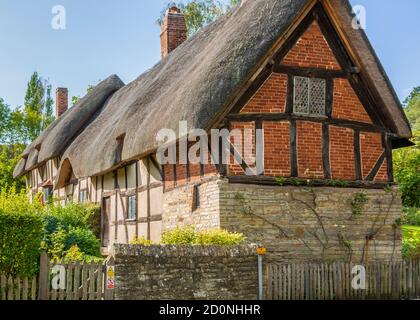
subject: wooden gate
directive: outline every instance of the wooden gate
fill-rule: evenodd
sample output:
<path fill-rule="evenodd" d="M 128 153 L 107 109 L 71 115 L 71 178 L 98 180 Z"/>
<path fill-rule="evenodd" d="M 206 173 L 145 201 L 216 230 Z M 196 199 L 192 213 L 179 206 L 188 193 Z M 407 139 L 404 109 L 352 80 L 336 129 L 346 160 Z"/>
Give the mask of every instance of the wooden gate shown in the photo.
<path fill-rule="evenodd" d="M 102 264 L 94 263 L 66 263 L 63 261 L 58 261 L 51 263 L 47 255 L 43 253 L 40 260 L 40 271 L 38 277 L 31 279 L 24 279 L 8 277 L 0 274 L 0 300 L 113 300 L 113 291 L 108 284 L 114 285 L 112 279 L 108 279 L 109 272 L 115 273 L 114 261 L 112 257 Z"/>
<path fill-rule="evenodd" d="M 390 299 L 420 299 L 420 260 L 415 261 L 387 262 L 372 263 L 365 266 L 365 289 L 354 289 L 352 281 L 356 275 L 352 273 L 352 269 L 355 265 L 347 263 L 319 264 L 283 264 L 271 263 L 267 265 L 266 299 L 271 300 L 332 300 L 373 299 L 377 300 Z"/>

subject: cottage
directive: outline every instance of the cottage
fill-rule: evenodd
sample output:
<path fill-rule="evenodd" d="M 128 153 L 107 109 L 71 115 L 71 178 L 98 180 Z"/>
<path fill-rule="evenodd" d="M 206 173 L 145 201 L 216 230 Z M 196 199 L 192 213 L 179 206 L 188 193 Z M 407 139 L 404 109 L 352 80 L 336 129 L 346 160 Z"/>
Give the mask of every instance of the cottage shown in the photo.
<path fill-rule="evenodd" d="M 401 201 L 393 188 L 392 150 L 410 145 L 411 130 L 394 90 L 363 30 L 353 27 L 354 16 L 347 0 L 248 0 L 187 40 L 184 16 L 178 8 L 171 8 L 164 19 L 161 36 L 162 61 L 127 86 L 115 74 L 100 83 L 75 106 L 67 110 L 67 90 L 57 89 L 58 119 L 26 149 L 14 173 L 15 177 L 25 176 L 32 196 L 42 191 L 46 199 L 53 195 L 63 204 L 70 200 L 95 202 L 102 206 L 102 245 L 105 249 L 114 243 L 127 243 L 136 236 L 158 241 L 163 231 L 179 226 L 192 225 L 201 229 L 220 227 L 245 233 L 249 239 L 267 245 L 272 258 L 307 260 L 333 259 L 372 260 L 401 259 L 401 231 L 396 222 L 401 215 Z M 240 155 L 246 152 L 262 156 L 262 166 L 250 176 L 246 169 L 255 169 L 254 163 L 245 161 L 213 161 L 222 158 L 223 148 L 215 150 L 212 138 L 208 142 L 210 157 L 200 163 L 182 162 L 180 155 L 175 163 L 161 163 L 155 153 L 160 146 L 157 136 L 162 128 L 177 131 L 184 120 L 190 129 L 236 129 L 252 132 L 253 136 L 237 150 L 236 138 L 228 136 L 231 159 L 244 160 Z"/>

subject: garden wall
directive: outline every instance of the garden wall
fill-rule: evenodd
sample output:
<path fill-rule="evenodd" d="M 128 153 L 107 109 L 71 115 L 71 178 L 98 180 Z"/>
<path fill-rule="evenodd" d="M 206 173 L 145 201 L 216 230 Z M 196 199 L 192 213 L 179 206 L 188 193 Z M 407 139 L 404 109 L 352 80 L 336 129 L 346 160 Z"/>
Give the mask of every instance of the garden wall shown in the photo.
<path fill-rule="evenodd" d="M 257 300 L 257 289 L 258 285 L 256 248 L 252 246 L 219 247 L 213 246 L 149 246 L 114 244 L 112 255 L 115 259 L 116 279 L 115 300 L 169 300 L 173 299 L 182 300 L 204 299 L 215 300 L 223 299 L 236 300 Z"/>
<path fill-rule="evenodd" d="M 265 245 L 268 249 L 267 258 L 274 261 L 291 262 L 299 261 L 316 262 L 343 261 L 361 262 L 401 260 L 402 235 L 401 228 L 402 207 L 401 198 L 397 190 L 320 187 L 259 186 L 255 185 L 232 184 L 224 182 L 220 184 L 220 227 L 228 230 L 243 233 L 250 242 Z"/>

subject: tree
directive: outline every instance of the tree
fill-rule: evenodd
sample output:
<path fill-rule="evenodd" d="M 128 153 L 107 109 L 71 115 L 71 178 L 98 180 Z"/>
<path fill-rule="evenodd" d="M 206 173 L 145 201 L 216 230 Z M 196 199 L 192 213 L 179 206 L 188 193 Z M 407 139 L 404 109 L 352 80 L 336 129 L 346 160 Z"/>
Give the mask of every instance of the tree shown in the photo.
<path fill-rule="evenodd" d="M 5 103 L 3 99 L 0 98 L 0 144 L 6 143 L 8 139 L 9 133 L 10 118 L 11 114 L 11 110 L 9 106 Z"/>
<path fill-rule="evenodd" d="M 51 85 L 40 77 L 36 71 L 29 80 L 28 84 L 23 107 L 18 108 L 11 113 L 8 127 L 10 136 L 10 142 L 13 143 L 27 144 L 34 140 L 44 130 L 54 121 L 53 107 L 54 103 L 51 94 Z"/>
<path fill-rule="evenodd" d="M 411 124 L 413 129 L 416 131 L 420 130 L 420 86 L 416 87 L 415 87 L 409 96 L 404 102 L 405 110 L 407 117 L 409 120 Z"/>
<path fill-rule="evenodd" d="M 230 0 L 227 5 L 217 0 L 191 0 L 187 1 L 182 1 L 177 3 L 172 1 L 168 3 L 162 12 L 160 17 L 157 22 L 160 26 L 162 24 L 164 16 L 168 8 L 176 6 L 182 10 L 185 16 L 188 32 L 188 36 L 191 36 L 196 33 L 196 32 L 210 23 L 218 19 L 222 15 L 228 11 L 234 6 L 240 3 L 241 0 Z"/>
<path fill-rule="evenodd" d="M 13 188 L 18 191 L 25 189 L 25 181 L 23 178 L 17 179 L 13 179 L 13 172 L 15 167 L 19 161 L 21 157 L 21 155 L 25 148 L 25 145 L 21 144 L 13 144 L 9 145 L 0 145 L 0 190 L 9 190 Z"/>
<path fill-rule="evenodd" d="M 74 96 L 71 98 L 71 102 L 72 106 L 76 105 L 81 99 L 81 97 L 79 96 Z M 87 89 L 86 90 L 86 94 L 90 93 L 93 89 L 96 86 L 94 85 L 88 85 Z M 99 83 L 101 80 L 98 81 L 98 82 Z"/>
<path fill-rule="evenodd" d="M 412 140 L 416 145 L 410 148 L 399 149 L 394 152 L 394 162 L 395 180 L 399 183 L 404 205 L 408 207 L 420 207 L 420 87 L 415 87 L 408 98 L 404 101 L 405 111 L 410 122 L 414 130 L 414 136 Z"/>

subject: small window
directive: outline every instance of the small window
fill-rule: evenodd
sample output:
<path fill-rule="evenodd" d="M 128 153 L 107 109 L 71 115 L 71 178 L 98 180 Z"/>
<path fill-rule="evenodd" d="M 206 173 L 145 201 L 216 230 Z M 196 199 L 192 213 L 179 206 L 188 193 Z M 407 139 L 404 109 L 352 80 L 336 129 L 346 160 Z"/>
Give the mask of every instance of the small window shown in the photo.
<path fill-rule="evenodd" d="M 85 203 L 87 199 L 87 191 L 85 190 L 81 190 L 79 193 L 79 203 Z"/>
<path fill-rule="evenodd" d="M 137 201 L 136 196 L 129 196 L 127 199 L 128 204 L 127 217 L 128 220 L 135 220 L 137 217 Z"/>
<path fill-rule="evenodd" d="M 51 202 L 53 198 L 53 188 L 51 187 L 44 187 L 43 190 L 43 203 L 46 204 Z"/>
<path fill-rule="evenodd" d="M 198 210 L 196 209 L 200 208 L 200 187 L 199 185 L 195 185 L 193 191 L 193 211 Z"/>
<path fill-rule="evenodd" d="M 317 78 L 295 77 L 294 80 L 294 113 L 298 114 L 320 116 L 325 116 L 326 94 L 326 80 Z"/>

